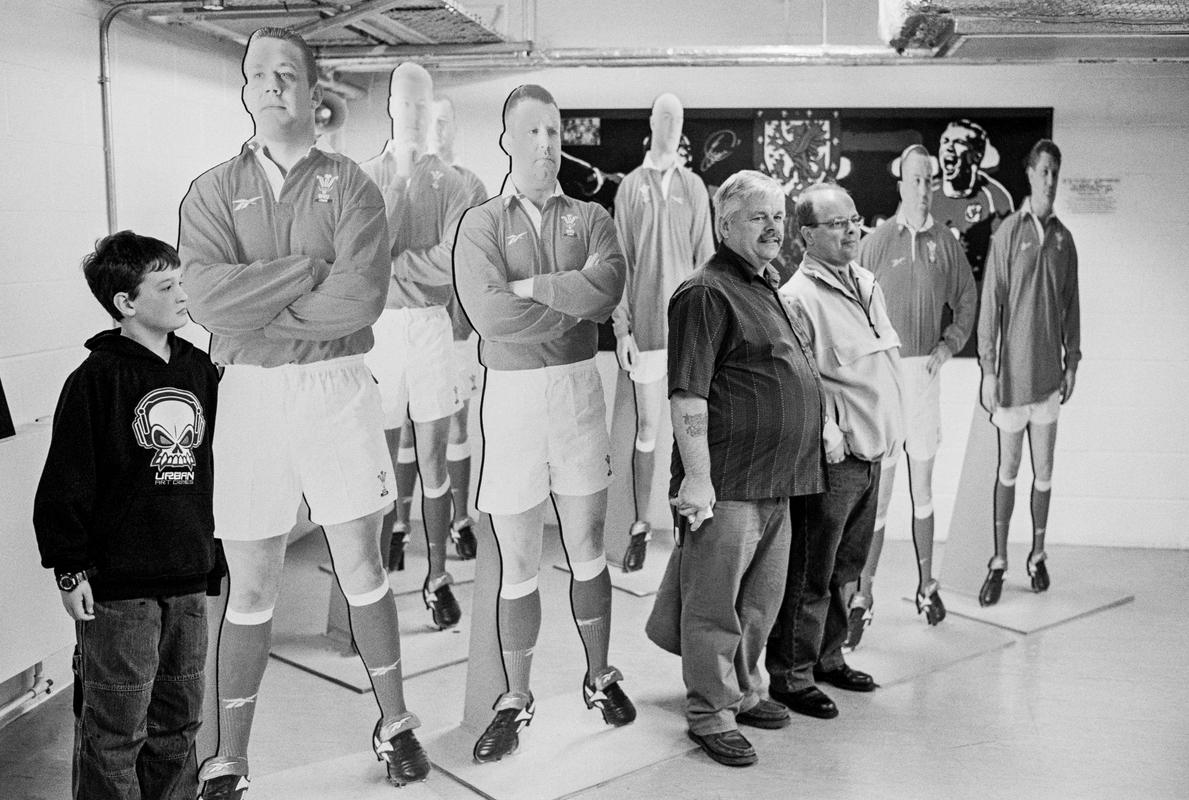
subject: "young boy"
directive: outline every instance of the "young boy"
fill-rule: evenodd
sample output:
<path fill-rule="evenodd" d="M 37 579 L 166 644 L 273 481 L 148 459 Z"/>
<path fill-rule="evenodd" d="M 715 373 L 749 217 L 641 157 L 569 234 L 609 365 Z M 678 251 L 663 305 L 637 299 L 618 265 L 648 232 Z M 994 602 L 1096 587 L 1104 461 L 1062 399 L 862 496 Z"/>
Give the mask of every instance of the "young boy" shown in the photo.
<path fill-rule="evenodd" d="M 198 793 L 194 743 L 201 719 L 207 632 L 204 594 L 220 570 L 213 535 L 211 434 L 215 416 L 218 373 L 206 355 L 172 333 L 187 322 L 187 304 L 176 250 L 161 241 L 125 231 L 103 238 L 82 265 L 92 293 L 121 327 L 100 332 L 85 343 L 91 354 L 67 379 L 55 411 L 50 449 L 35 499 L 34 523 L 43 566 L 53 569 L 66 611 L 76 621 L 78 682 L 83 696 L 76 729 L 74 779 L 75 798 L 192 798 Z"/>

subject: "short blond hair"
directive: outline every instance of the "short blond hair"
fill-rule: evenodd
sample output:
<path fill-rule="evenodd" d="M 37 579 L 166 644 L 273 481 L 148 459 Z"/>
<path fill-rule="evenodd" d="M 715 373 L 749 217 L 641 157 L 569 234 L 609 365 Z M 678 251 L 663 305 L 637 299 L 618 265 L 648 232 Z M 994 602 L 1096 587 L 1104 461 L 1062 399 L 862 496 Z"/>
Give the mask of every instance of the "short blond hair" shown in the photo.
<path fill-rule="evenodd" d="M 315 55 L 306 41 L 296 32 L 288 28 L 272 27 L 263 27 L 258 29 L 251 34 L 245 47 L 245 59 L 248 47 L 256 40 L 263 38 L 271 38 L 288 42 L 296 46 L 302 54 L 305 63 L 306 73 L 310 87 L 318 85 L 318 75 Z"/>

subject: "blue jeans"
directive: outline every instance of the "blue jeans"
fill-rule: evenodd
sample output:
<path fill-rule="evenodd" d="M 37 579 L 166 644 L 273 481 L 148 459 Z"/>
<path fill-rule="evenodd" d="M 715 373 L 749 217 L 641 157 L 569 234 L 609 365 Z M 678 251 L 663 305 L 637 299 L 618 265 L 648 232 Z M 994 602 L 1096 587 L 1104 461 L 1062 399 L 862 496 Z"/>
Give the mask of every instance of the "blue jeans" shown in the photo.
<path fill-rule="evenodd" d="M 842 462 L 828 465 L 828 492 L 804 498 L 804 514 L 795 513 L 801 498 L 795 498 L 786 588 L 777 621 L 768 640 L 765 662 L 773 689 L 791 693 L 814 685 L 813 666 L 828 670 L 840 668 L 844 663 L 841 648 L 847 633 L 846 584 L 857 581 L 873 536 L 881 463 L 863 461 L 848 455 Z"/>
<path fill-rule="evenodd" d="M 201 721 L 207 636 L 205 595 L 199 593 L 171 597 L 95 602 L 95 619 L 76 623 L 82 703 L 76 724 L 74 756 L 74 796 L 78 800 L 191 800 L 198 794 L 194 740 Z"/>

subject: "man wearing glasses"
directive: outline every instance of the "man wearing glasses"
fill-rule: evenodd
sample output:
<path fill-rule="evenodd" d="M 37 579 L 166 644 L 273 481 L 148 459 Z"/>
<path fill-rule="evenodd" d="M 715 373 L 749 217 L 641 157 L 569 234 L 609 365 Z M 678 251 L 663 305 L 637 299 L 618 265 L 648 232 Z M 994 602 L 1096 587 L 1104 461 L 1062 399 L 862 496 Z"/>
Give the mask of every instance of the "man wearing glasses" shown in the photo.
<path fill-rule="evenodd" d="M 822 184 L 807 188 L 796 201 L 795 218 L 807 250 L 798 271 L 780 291 L 794 319 L 807 331 L 825 389 L 823 437 L 828 471 L 828 491 L 810 501 L 807 542 L 794 544 L 790 557 L 790 574 L 800 572 L 799 558 L 804 558 L 804 581 L 788 581 L 779 615 L 768 642 L 766 664 L 771 680 L 769 694 L 798 713 L 825 719 L 838 715 L 837 707 L 815 684 L 822 681 L 844 690 L 867 692 L 877 687 L 871 676 L 848 667 L 841 654 L 847 628 L 847 609 L 844 586 L 857 580 L 873 535 L 881 461 L 897 451 L 903 440 L 902 399 L 898 338 L 887 313 L 885 299 L 872 274 L 856 262 L 862 222 L 848 193 L 838 185 Z"/>

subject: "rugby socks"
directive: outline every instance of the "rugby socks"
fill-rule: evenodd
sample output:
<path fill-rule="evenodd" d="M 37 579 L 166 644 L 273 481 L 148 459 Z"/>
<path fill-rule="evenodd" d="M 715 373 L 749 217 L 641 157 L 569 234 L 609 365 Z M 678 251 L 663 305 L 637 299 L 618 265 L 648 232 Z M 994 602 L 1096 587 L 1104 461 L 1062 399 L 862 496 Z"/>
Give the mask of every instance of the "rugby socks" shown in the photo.
<path fill-rule="evenodd" d="M 915 508 L 913 513 L 912 528 L 913 541 L 918 563 L 918 592 L 922 592 L 931 579 L 934 536 L 934 520 L 933 505 L 929 504 Z"/>
<path fill-rule="evenodd" d="M 459 522 L 469 517 L 469 492 L 471 476 L 471 454 L 469 440 L 459 443 L 452 443 L 447 445 L 447 470 L 450 480 L 453 502 L 453 522 Z"/>
<path fill-rule="evenodd" d="M 422 486 L 422 512 L 428 550 L 429 571 L 428 576 L 431 581 L 443 575 L 446 570 L 446 545 L 448 541 L 451 527 L 451 482 L 448 476 L 444 483 L 437 487 Z"/>
<path fill-rule="evenodd" d="M 412 499 L 418 476 L 415 448 L 402 445 L 398 450 L 394 476 L 397 490 L 397 497 L 395 505 L 396 522 L 404 524 L 407 531 L 410 518 Z"/>
<path fill-rule="evenodd" d="M 497 612 L 502 656 L 508 683 L 508 691 L 528 697 L 533 650 L 536 644 L 541 622 L 541 608 L 538 580 L 535 576 L 521 583 L 501 586 Z"/>
<path fill-rule="evenodd" d="M 594 560 L 571 563 L 572 576 L 570 590 L 572 611 L 585 650 L 587 663 L 587 674 L 593 678 L 607 669 L 611 618 L 611 584 L 605 556 L 599 556 Z"/>
<path fill-rule="evenodd" d="M 356 595 L 345 594 L 352 636 L 368 673 L 383 720 L 388 721 L 401 717 L 407 710 L 403 693 L 400 640 L 396 606 L 386 576 L 381 585 L 371 591 Z"/>
<path fill-rule="evenodd" d="M 1035 480 L 1033 484 L 1031 496 L 1031 509 L 1033 529 L 1032 553 L 1039 553 L 1044 551 L 1045 537 L 1051 497 L 1051 482 Z"/>
<path fill-rule="evenodd" d="M 250 613 L 236 611 L 228 607 L 225 613 L 218 644 L 217 681 L 219 736 L 218 756 L 223 757 L 246 758 L 249 739 L 259 691 L 268 660 L 271 641 L 273 609 Z"/>
<path fill-rule="evenodd" d="M 637 438 L 635 442 L 633 466 L 633 483 L 636 520 L 646 520 L 652 493 L 652 487 L 655 465 L 655 441 L 645 442 Z"/>
<path fill-rule="evenodd" d="M 1006 482 L 1003 476 L 999 475 L 996 481 L 994 493 L 994 509 L 993 514 L 994 524 L 995 556 L 1007 559 L 1007 543 L 1010 524 L 1015 502 L 1015 477 Z"/>

